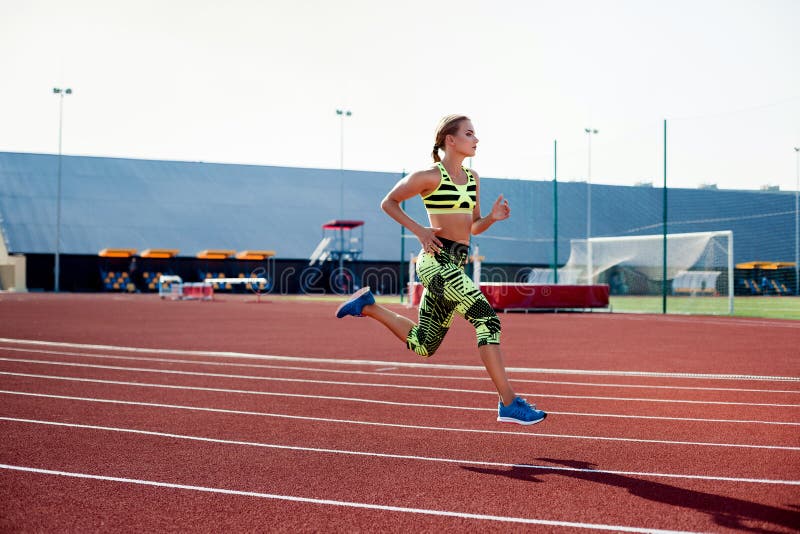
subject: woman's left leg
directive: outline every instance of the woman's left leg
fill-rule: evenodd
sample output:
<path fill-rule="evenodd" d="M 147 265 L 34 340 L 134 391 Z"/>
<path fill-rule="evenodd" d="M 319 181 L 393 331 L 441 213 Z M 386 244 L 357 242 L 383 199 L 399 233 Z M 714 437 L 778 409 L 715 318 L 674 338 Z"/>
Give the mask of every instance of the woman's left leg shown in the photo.
<path fill-rule="evenodd" d="M 469 276 L 460 268 L 451 272 L 449 277 L 449 283 L 446 287 L 445 292 L 448 297 L 459 301 L 455 311 L 470 322 L 475 329 L 480 357 L 502 401 L 506 405 L 510 404 L 516 396 L 507 376 L 500 347 L 501 324 L 495 312 L 482 293 L 476 286 Z"/>
<path fill-rule="evenodd" d="M 479 347 L 479 354 L 488 373 L 497 390 L 500 397 L 504 405 L 510 405 L 516 396 L 514 391 L 508 379 L 502 357 L 502 353 L 499 344 L 487 344 Z"/>
<path fill-rule="evenodd" d="M 501 400 L 498 406 L 498 421 L 529 425 L 537 423 L 545 419 L 547 414 L 528 404 L 526 400 L 516 396 L 508 380 L 500 348 L 500 338 L 501 328 L 499 319 L 483 294 L 467 276 L 462 272 L 463 277 L 460 281 L 463 298 L 456 308 L 457 312 L 465 317 L 475 328 L 480 355 L 485 367 L 497 390 Z"/>

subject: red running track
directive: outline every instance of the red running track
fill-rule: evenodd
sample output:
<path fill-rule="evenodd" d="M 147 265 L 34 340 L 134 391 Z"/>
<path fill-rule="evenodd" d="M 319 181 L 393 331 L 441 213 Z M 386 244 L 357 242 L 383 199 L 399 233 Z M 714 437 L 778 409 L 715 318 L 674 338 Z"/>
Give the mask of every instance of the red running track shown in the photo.
<path fill-rule="evenodd" d="M 0 490 L 3 496 L 0 531 L 148 530 L 325 531 L 477 531 L 603 529 L 615 531 L 797 531 L 800 517 L 800 322 L 749 319 L 666 317 L 596 314 L 502 315 L 504 352 L 514 386 L 551 414 L 544 423 L 530 427 L 495 423 L 496 395 L 478 360 L 470 327 L 458 321 L 435 358 L 421 362 L 378 325 L 366 319 L 332 319 L 335 302 L 293 301 L 276 297 L 258 304 L 247 298 L 226 297 L 211 303 L 162 301 L 153 296 L 63 295 L 0 295 Z M 413 311 L 396 305 L 395 310 L 413 317 Z"/>

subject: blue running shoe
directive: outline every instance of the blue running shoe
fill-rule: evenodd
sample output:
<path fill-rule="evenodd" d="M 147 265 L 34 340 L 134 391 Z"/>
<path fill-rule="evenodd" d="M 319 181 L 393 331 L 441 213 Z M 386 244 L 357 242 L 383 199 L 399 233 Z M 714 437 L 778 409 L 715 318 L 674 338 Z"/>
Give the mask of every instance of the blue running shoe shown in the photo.
<path fill-rule="evenodd" d="M 506 406 L 500 401 L 498 405 L 498 416 L 497 421 L 502 422 L 515 423 L 523 425 L 531 425 L 543 421 L 547 415 L 544 411 L 536 410 L 535 405 L 531 405 L 524 399 L 520 397 L 516 397 L 510 405 Z"/>
<path fill-rule="evenodd" d="M 374 304 L 375 300 L 372 294 L 369 286 L 367 286 L 354 293 L 347 301 L 340 305 L 336 312 L 336 317 L 341 318 L 347 315 L 362 316 L 362 310 L 364 306 Z"/>

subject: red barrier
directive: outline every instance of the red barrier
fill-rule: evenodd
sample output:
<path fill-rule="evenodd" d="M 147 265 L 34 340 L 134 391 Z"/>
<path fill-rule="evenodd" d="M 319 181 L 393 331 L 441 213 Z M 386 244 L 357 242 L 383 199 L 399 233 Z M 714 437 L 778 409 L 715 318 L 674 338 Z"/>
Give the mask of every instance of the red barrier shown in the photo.
<path fill-rule="evenodd" d="M 609 286 L 605 284 L 597 285 L 553 285 L 487 283 L 480 286 L 481 291 L 486 297 L 490 305 L 496 310 L 517 309 L 563 309 L 604 308 L 609 306 Z M 412 305 L 418 305 L 421 299 L 423 287 L 420 283 L 411 284 L 410 299 Z"/>
<path fill-rule="evenodd" d="M 188 300 L 213 300 L 213 288 L 210 284 L 202 283 L 184 283 L 182 286 L 182 291 L 181 298 Z"/>

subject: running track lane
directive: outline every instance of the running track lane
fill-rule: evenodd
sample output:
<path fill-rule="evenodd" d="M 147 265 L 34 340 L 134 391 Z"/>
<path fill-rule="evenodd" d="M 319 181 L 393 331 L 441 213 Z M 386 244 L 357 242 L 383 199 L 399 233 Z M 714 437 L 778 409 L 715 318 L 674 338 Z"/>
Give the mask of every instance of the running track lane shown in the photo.
<path fill-rule="evenodd" d="M 348 338 L 341 338 L 342 322 L 331 320 L 324 306 L 281 303 L 256 309 L 252 304 L 232 301 L 203 307 L 197 303 L 166 303 L 167 307 L 147 296 L 132 299 L 89 296 L 84 298 L 66 295 L 62 298 L 14 298 L 13 313 L 5 313 L 6 298 L 0 295 L 0 313 L 9 320 L 0 325 L 0 335 L 56 339 L 164 347 L 233 350 L 243 352 L 291 354 L 393 360 L 406 353 L 368 321 L 348 321 Z M 557 317 L 538 316 L 516 320 L 504 315 L 504 342 L 508 364 L 527 367 L 580 368 L 719 373 L 798 375 L 796 349 L 800 332 L 797 323 L 696 318 L 644 318 L 625 316 L 563 316 Z M 258 428 L 265 416 L 246 415 L 242 424 L 241 415 L 200 412 L 187 418 L 187 410 L 175 410 L 171 420 L 179 430 L 186 419 L 194 419 L 198 431 L 218 431 L 223 427 L 235 435 L 247 428 L 304 442 L 314 438 L 330 439 L 331 428 L 338 426 L 339 442 L 356 444 L 359 437 L 368 437 L 378 448 L 409 437 L 405 445 L 417 452 L 432 444 L 431 434 L 442 431 L 418 430 L 371 427 L 368 432 L 344 423 L 299 423 L 295 420 L 270 418 L 270 424 Z M 448 443 L 463 447 L 465 453 L 490 452 L 500 456 L 512 456 L 515 451 L 554 439 L 505 434 L 465 439 L 439 438 L 438 445 L 446 450 Z M 460 322 L 433 361 L 441 363 L 477 363 L 468 330 Z M 718 453 L 710 464 L 707 455 L 698 464 L 712 469 L 756 466 L 773 459 L 777 465 L 797 465 L 796 461 L 762 455 L 751 460 Z M 561 439 L 548 446 L 555 452 L 567 452 L 566 456 L 537 456 L 548 461 L 591 462 L 598 447 L 580 447 Z M 638 462 L 661 461 L 666 451 L 675 446 L 625 447 L 625 455 L 616 447 L 617 460 L 621 463 L 629 457 Z M 128 409 L 130 419 L 148 420 L 156 426 L 167 421 L 149 411 L 133 412 L 142 407 L 113 405 L 111 410 L 95 414 L 107 420 Z M 82 416 L 97 412 L 98 403 L 84 409 L 74 409 L 81 401 L 64 401 L 65 416 Z M 370 336 L 370 347 L 346 348 L 331 342 L 365 335 Z M 47 331 L 41 331 L 41 316 L 60 316 L 59 321 L 49 321 Z M 709 508 L 705 511 L 725 522 L 727 512 Z M 317 338 L 329 340 L 322 344 L 306 335 L 311 323 Z M 47 404 L 33 410 L 48 412 L 56 405 Z M 770 354 L 769 362 L 753 355 Z M 137 321 L 112 319 L 135 316 Z M 577 490 L 587 492 L 587 480 Z M 633 504 L 637 507 L 642 497 L 634 497 Z M 578 459 L 579 447 L 587 457 Z M 158 449 L 143 452 L 158 456 Z M 507 476 L 511 484 L 519 479 Z M 229 321 L 227 327 L 219 318 Z"/>
<path fill-rule="evenodd" d="M 0 376 L 0 394 L 5 402 L 13 402 L 8 396 L 61 396 L 96 404 L 102 400 L 134 403 L 205 407 L 252 412 L 283 414 L 290 418 L 344 419 L 366 421 L 399 427 L 420 425 L 431 426 L 446 426 L 477 430 L 493 426 L 496 415 L 491 405 L 478 407 L 466 406 L 461 410 L 414 405 L 399 406 L 391 404 L 356 402 L 348 400 L 355 397 L 330 397 L 318 400 L 306 397 L 308 390 L 289 398 L 284 391 L 275 395 L 242 394 L 243 390 L 211 391 L 192 389 L 176 389 L 184 386 L 148 387 L 148 383 L 109 384 L 25 376 Z M 800 439 L 797 425 L 772 425 L 766 424 L 614 418 L 554 414 L 547 422 L 547 435 L 606 437 L 606 441 L 622 441 L 618 445 L 639 440 L 728 444 L 764 448 L 793 448 L 800 451 Z M 766 422 L 774 421 L 769 413 L 754 414 Z M 604 406 L 595 402 L 594 409 L 603 413 Z"/>
<path fill-rule="evenodd" d="M 563 530 L 567 527 L 635 532 L 643 532 L 643 529 L 627 529 L 611 525 L 562 524 L 524 519 L 509 524 L 509 518 L 470 518 L 463 514 L 429 510 L 403 509 L 363 503 L 328 502 L 294 497 L 242 492 L 223 488 L 206 488 L 138 480 L 112 480 L 94 475 L 68 473 L 52 475 L 16 471 L 0 470 L 0 488 L 9 487 L 8 493 L 15 495 L 37 494 L 39 510 L 54 516 L 27 517 L 25 523 L 32 526 L 32 530 L 65 530 L 126 532 L 191 530 L 259 532 L 267 530 L 277 532 L 349 532 L 366 529 L 404 531 L 508 532 L 509 527 L 522 528 L 526 522 L 539 530 Z M 65 510 L 65 495 L 73 508 L 83 511 L 79 516 L 58 512 Z M 11 521 L 0 516 L 0 530 L 8 525 L 15 526 Z M 46 491 L 58 483 L 60 491 L 53 494 Z M 116 497 L 110 503 L 106 496 L 112 493 Z M 131 513 L 132 509 L 147 513 Z"/>
<path fill-rule="evenodd" d="M 417 368 L 402 367 L 405 362 L 387 362 L 379 364 L 351 364 L 320 361 L 298 365 L 290 361 L 275 361 L 268 364 L 267 356 L 259 363 L 255 354 L 251 360 L 221 356 L 214 359 L 200 359 L 196 356 L 177 358 L 170 354 L 156 351 L 142 353 L 114 354 L 0 346 L 0 361 L 40 362 L 88 368 L 161 370 L 165 373 L 245 377 L 271 376 L 276 377 L 301 377 L 322 381 L 348 380 L 352 377 L 364 382 L 377 381 L 417 384 L 443 388 L 491 386 L 483 368 L 477 367 L 455 371 L 428 365 Z M 800 378 L 791 381 L 765 378 L 709 379 L 645 376 L 641 377 L 595 376 L 573 376 L 552 370 L 547 373 L 532 371 L 510 371 L 512 381 L 519 386 L 562 395 L 576 394 L 589 388 L 596 388 L 596 394 L 602 395 L 602 388 L 612 388 L 629 397 L 641 396 L 642 391 L 647 390 L 648 397 L 675 398 L 674 392 L 682 391 L 681 398 L 691 399 L 695 393 L 700 392 L 706 401 L 714 395 L 732 395 L 729 400 L 758 403 L 764 394 L 777 393 L 800 396 Z"/>
<path fill-rule="evenodd" d="M 370 398 L 400 400 L 396 389 L 379 387 L 363 388 L 348 386 L 331 390 L 329 386 L 311 385 L 311 390 L 302 382 L 279 383 L 276 390 L 273 382 L 223 380 L 218 377 L 197 384 L 194 376 L 135 372 L 125 373 L 90 370 L 89 377 L 82 367 L 77 372 L 52 375 L 25 372 L 27 363 L 0 362 L 0 380 L 0 385 L 7 384 L 9 388 L 31 384 L 52 389 L 58 394 L 80 396 L 82 391 L 98 391 L 101 398 L 128 399 L 114 395 L 118 391 L 131 391 L 131 400 L 160 398 L 167 402 L 177 399 L 211 398 L 220 403 L 236 402 L 234 409 L 256 410 L 265 407 L 277 407 L 290 414 L 303 415 L 306 409 L 302 396 L 319 394 L 329 397 L 321 402 L 309 399 L 317 417 L 336 417 L 343 410 L 355 416 L 379 421 L 413 424 L 420 419 L 458 421 L 469 427 L 471 421 L 480 422 L 492 419 L 493 395 L 431 391 L 426 393 L 425 404 L 465 405 L 461 412 L 420 406 L 419 399 L 409 398 L 406 406 L 350 401 L 346 399 Z M 749 424 L 749 432 L 742 432 L 742 427 L 727 423 L 700 421 L 668 421 L 639 418 L 633 426 L 630 419 L 567 415 L 556 418 L 580 425 L 581 432 L 638 439 L 663 439 L 738 443 L 800 446 L 796 425 Z M 762 406 L 680 404 L 671 408 L 677 416 L 696 416 L 717 415 L 717 419 L 737 420 L 742 416 L 758 421 L 797 422 L 800 405 L 766 404 Z M 628 401 L 599 401 L 590 399 L 584 402 L 587 413 L 621 413 Z M 573 399 L 548 398 L 545 394 L 546 407 L 554 411 L 568 403 L 567 408 L 574 410 L 576 405 Z M 640 402 L 652 413 L 662 409 L 663 403 Z M 268 388 L 262 391 L 275 395 L 259 395 L 259 388 Z M 36 388 L 19 390 L 33 392 L 40 391 Z M 223 391 L 202 391 L 203 388 Z M 4 370 L 16 367 L 16 371 Z M 38 363 L 32 365 L 36 371 Z"/>
<path fill-rule="evenodd" d="M 8 351 L 38 354 L 70 355 L 84 357 L 117 357 L 122 360 L 139 361 L 158 360 L 175 363 L 199 363 L 248 367 L 253 368 L 272 368 L 274 364 L 282 365 L 295 364 L 312 365 L 316 368 L 347 369 L 367 368 L 382 372 L 410 369 L 418 374 L 425 373 L 437 375 L 485 372 L 483 365 L 444 364 L 432 359 L 419 358 L 408 360 L 405 352 L 398 355 L 400 359 L 388 360 L 337 358 L 323 358 L 305 355 L 298 356 L 211 350 L 184 350 L 168 348 L 146 348 L 139 346 L 107 345 L 88 343 L 74 343 L 0 337 L 0 345 Z M 709 381 L 718 385 L 730 381 L 782 382 L 788 384 L 800 382 L 800 377 L 761 376 L 711 372 L 695 373 L 590 369 L 591 370 L 547 368 L 535 367 L 506 367 L 510 372 L 543 375 L 563 374 L 586 381 L 596 380 L 601 382 L 611 375 L 617 380 L 646 381 L 650 380 L 667 381 L 671 384 L 679 385 L 688 380 L 692 383 Z"/>
<path fill-rule="evenodd" d="M 316 421 L 285 416 L 279 408 L 271 412 L 222 409 L 195 402 L 191 404 L 148 405 L 34 397 L 23 395 L 4 395 L 1 416 L 103 426 L 121 426 L 138 429 L 204 435 L 211 431 L 214 437 L 327 448 L 384 452 L 398 454 L 464 458 L 511 463 L 534 463 L 537 457 L 564 458 L 594 464 L 600 469 L 627 471 L 677 473 L 771 479 L 800 479 L 796 465 L 800 451 L 792 450 L 650 442 L 623 442 L 593 439 L 587 432 L 582 440 L 565 437 L 548 426 L 549 420 L 530 428 L 492 422 L 468 432 L 452 421 L 405 426 L 390 424 L 364 424 L 370 420 L 347 418 L 347 413 L 336 419 Z"/>
<path fill-rule="evenodd" d="M 382 373 L 342 369 L 295 368 L 288 366 L 246 367 L 225 366 L 223 361 L 204 364 L 175 360 L 159 362 L 158 357 L 116 361 L 115 357 L 101 356 L 89 358 L 65 355 L 19 353 L 0 349 L 0 365 L 30 365 L 33 370 L 37 364 L 43 372 L 51 370 L 106 370 L 111 374 L 117 372 L 148 373 L 152 376 L 187 378 L 204 377 L 213 380 L 250 380 L 252 384 L 283 382 L 304 382 L 315 385 L 373 386 L 408 390 L 478 393 L 495 394 L 487 377 L 449 377 L 445 376 L 401 373 Z M 737 405 L 757 407 L 764 406 L 798 406 L 800 391 L 794 383 L 763 383 L 739 380 L 731 384 L 736 387 L 702 386 L 708 382 L 675 388 L 650 381 L 644 385 L 600 383 L 579 383 L 562 380 L 539 382 L 513 379 L 520 389 L 531 389 L 536 394 L 560 399 L 639 400 L 661 401 L 669 403 Z"/>
<path fill-rule="evenodd" d="M 51 427 L 46 434 L 32 424 L 3 421 L 3 426 L 12 443 L 28 444 L 24 451 L 3 449 L 2 463 L 54 470 L 209 487 L 222 487 L 241 491 L 374 504 L 548 520 L 691 530 L 707 530 L 746 525 L 783 530 L 796 526 L 800 513 L 779 506 L 796 494 L 796 487 L 777 486 L 761 487 L 705 481 L 657 481 L 621 475 L 568 472 L 535 472 L 522 468 L 490 468 L 414 462 L 384 458 L 363 458 L 280 450 L 263 451 L 255 447 L 199 442 L 188 446 L 180 440 L 155 436 L 134 436 L 100 430 Z M 509 495 L 521 496 L 536 507 L 518 505 Z M 570 460 L 542 459 L 554 465 L 576 465 Z M 636 497 L 636 508 L 630 508 L 630 496 Z M 91 449 L 92 455 L 78 454 Z M 158 491 L 164 500 L 169 495 Z"/>
<path fill-rule="evenodd" d="M 163 301 L 153 295 L 30 294 L 26 295 L 0 295 L 0 316 L 4 316 L 0 336 L 120 345 L 280 354 L 342 358 L 381 359 L 416 358 L 381 326 L 367 319 L 347 318 L 339 321 L 332 317 L 338 303 L 293 301 L 271 296 L 268 303 L 256 304 L 253 299 L 227 295 L 212 303 Z M 795 348 L 800 344 L 800 322 L 719 317 L 671 317 L 612 314 L 502 314 L 503 345 L 508 367 L 530 367 L 764 374 L 765 362 L 754 355 L 769 354 L 771 374 L 800 376 Z M 479 364 L 473 332 L 467 322 L 458 318 L 432 363 Z M 394 305 L 390 309 L 413 318 L 417 311 Z M 43 316 L 59 319 L 42 323 Z M 351 340 L 370 340 L 357 343 Z"/>

